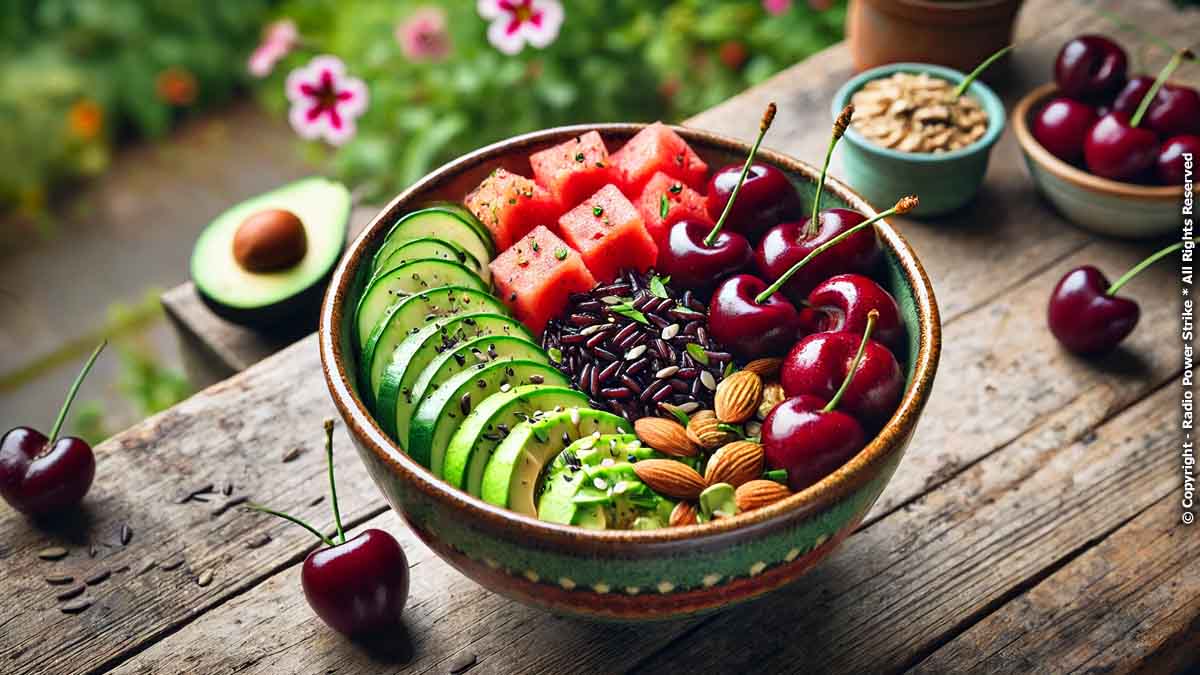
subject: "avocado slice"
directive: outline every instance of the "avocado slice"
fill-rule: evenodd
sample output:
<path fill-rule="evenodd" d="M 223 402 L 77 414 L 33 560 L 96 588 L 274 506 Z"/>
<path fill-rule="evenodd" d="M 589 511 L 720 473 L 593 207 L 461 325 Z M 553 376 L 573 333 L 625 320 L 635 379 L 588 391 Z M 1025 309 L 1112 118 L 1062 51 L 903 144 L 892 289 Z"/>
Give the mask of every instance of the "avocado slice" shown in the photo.
<path fill-rule="evenodd" d="M 509 435 L 495 450 L 485 469 L 481 485 L 480 496 L 484 501 L 536 518 L 535 492 L 543 468 L 566 447 L 578 439 L 596 432 L 603 434 L 632 433 L 634 428 L 626 419 L 607 412 L 580 408 L 571 408 L 565 411 L 522 423 L 513 428 Z"/>
<path fill-rule="evenodd" d="M 591 529 L 653 529 L 666 526 L 676 502 L 654 492 L 637 477 L 632 465 L 639 460 L 666 457 L 643 445 L 633 434 L 592 434 L 574 442 L 557 456 L 547 471 L 538 505 L 538 519 L 564 524 L 572 524 Z"/>
<path fill-rule="evenodd" d="M 318 309 L 329 277 L 344 247 L 351 204 L 349 191 L 339 182 L 311 176 L 237 204 L 214 219 L 198 237 L 191 259 L 190 273 L 201 299 L 218 315 L 232 322 L 258 328 L 309 327 L 315 325 Z M 252 216 L 273 209 L 288 211 L 296 216 L 303 227 L 306 242 L 302 259 L 284 269 L 267 272 L 250 272 L 235 259 L 233 242 L 241 225 Z"/>
<path fill-rule="evenodd" d="M 516 360 L 480 364 L 457 374 L 428 393 L 420 402 L 411 421 L 408 454 L 437 475 L 441 475 L 445 453 L 451 437 L 471 410 L 490 395 L 525 384 L 538 383 L 567 387 L 571 384 L 565 375 L 545 362 L 529 360 Z"/>
<path fill-rule="evenodd" d="M 375 408 L 376 416 L 384 430 L 404 445 L 408 445 L 413 412 L 424 396 L 425 391 L 434 385 L 427 385 L 418 396 L 415 383 L 433 361 L 468 340 L 482 336 L 512 336 L 528 343 L 528 354 L 541 354 L 540 350 L 532 343 L 533 339 L 522 324 L 513 317 L 486 313 L 466 312 L 457 316 L 440 318 L 414 332 L 410 331 L 401 343 L 393 351 L 380 380 Z M 472 357 L 472 363 L 481 363 L 486 360 Z"/>
<path fill-rule="evenodd" d="M 589 397 L 577 390 L 540 384 L 514 387 L 511 391 L 493 394 L 485 399 L 472 410 L 452 437 L 447 448 L 441 474 L 442 478 L 454 486 L 478 496 L 485 467 L 495 449 L 502 441 L 507 430 L 528 419 L 538 419 L 548 412 L 560 412 L 568 408 L 587 406 Z"/>

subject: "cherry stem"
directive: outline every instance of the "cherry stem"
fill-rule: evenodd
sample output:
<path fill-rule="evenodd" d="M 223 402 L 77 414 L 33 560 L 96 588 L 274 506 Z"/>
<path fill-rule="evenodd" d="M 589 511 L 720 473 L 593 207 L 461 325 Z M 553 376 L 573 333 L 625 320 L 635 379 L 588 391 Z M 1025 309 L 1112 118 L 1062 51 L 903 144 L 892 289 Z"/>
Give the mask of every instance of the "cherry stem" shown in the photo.
<path fill-rule="evenodd" d="M 833 152 L 838 142 L 846 132 L 854 112 L 854 107 L 851 103 L 843 109 L 834 122 L 832 135 L 825 155 L 821 173 L 816 188 L 809 222 L 805 229 L 805 240 L 815 235 L 818 229 L 819 221 L 820 205 L 829 166 Z"/>
<path fill-rule="evenodd" d="M 1160 72 L 1154 83 L 1143 98 L 1130 121 L 1130 127 L 1137 128 L 1159 91 L 1171 75 L 1185 59 L 1192 59 L 1196 57 L 1189 49 L 1185 48 L 1177 51 Z"/>
<path fill-rule="evenodd" d="M 900 199 L 895 206 L 867 220 L 844 231 L 816 248 L 786 271 L 782 275 L 755 298 L 756 304 L 762 304 L 785 284 L 803 267 L 816 257 L 859 231 L 871 226 L 878 221 L 893 215 L 907 213 L 919 206 L 919 201 L 916 195 L 910 195 Z"/>
<path fill-rule="evenodd" d="M 864 355 L 866 347 L 869 341 L 879 314 L 877 310 L 873 309 L 868 312 L 867 322 L 855 356 L 849 366 L 846 376 L 835 394 L 821 411 L 825 413 L 832 412 L 840 402 L 841 399 L 848 388 Z"/>
<path fill-rule="evenodd" d="M 46 444 L 46 448 L 53 448 L 71 406 L 83 381 L 93 366 L 101 352 L 107 344 L 107 340 L 103 340 L 94 350 L 76 377 L 68 391 L 67 396 L 50 431 L 50 435 Z"/>
<path fill-rule="evenodd" d="M 254 503 L 247 503 L 246 508 L 268 514 L 291 522 L 304 528 L 331 548 L 337 545 L 329 538 L 304 521 L 288 514 L 274 510 L 264 506 Z"/>
<path fill-rule="evenodd" d="M 326 419 L 324 423 L 326 438 L 325 444 L 327 457 L 328 471 L 330 485 L 332 508 L 338 535 L 339 543 L 345 543 L 346 539 L 340 514 L 339 506 L 334 475 L 333 442 L 333 437 L 334 421 L 331 419 Z"/>
<path fill-rule="evenodd" d="M 1106 292 L 1106 296 L 1113 296 L 1128 282 L 1138 274 L 1159 260 L 1171 254 L 1180 250 L 1183 246 L 1183 242 L 1178 242 L 1162 249 L 1151 255 L 1133 267 L 1110 285 Z"/>
<path fill-rule="evenodd" d="M 757 137 L 751 148 L 743 166 L 738 181 L 730 195 L 718 220 L 703 242 L 707 246 L 712 246 L 720 232 L 729 214 L 747 176 L 755 156 L 767 131 L 772 123 L 776 114 L 777 108 L 775 102 L 769 102 L 760 123 L 760 129 Z"/>
<path fill-rule="evenodd" d="M 951 100 L 956 100 L 964 94 L 965 92 L 982 73 L 995 62 L 1015 48 L 1016 44 L 1010 44 L 997 51 L 982 62 L 957 86 L 952 95 Z"/>

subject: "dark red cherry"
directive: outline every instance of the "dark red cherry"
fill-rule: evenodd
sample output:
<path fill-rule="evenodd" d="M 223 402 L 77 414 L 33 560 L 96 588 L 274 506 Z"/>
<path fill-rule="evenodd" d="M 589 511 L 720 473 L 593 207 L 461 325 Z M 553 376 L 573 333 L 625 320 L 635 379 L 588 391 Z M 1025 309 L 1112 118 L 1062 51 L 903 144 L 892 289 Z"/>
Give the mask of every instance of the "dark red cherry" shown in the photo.
<path fill-rule="evenodd" d="M 410 582 L 408 561 L 399 543 L 388 533 L 378 529 L 368 529 L 339 545 L 316 550 L 308 555 L 302 566 L 301 579 L 306 599 L 316 614 L 327 624 L 339 632 L 351 636 L 377 635 L 399 627 L 408 595 Z"/>
<path fill-rule="evenodd" d="M 1140 75 L 1128 80 L 1117 95 L 1108 110 L 1125 113 L 1131 117 L 1153 85 L 1155 78 L 1147 75 Z"/>
<path fill-rule="evenodd" d="M 1098 118 L 1095 110 L 1087 104 L 1065 97 L 1059 97 L 1052 100 L 1041 109 L 1034 118 L 1031 131 L 1036 140 L 1053 155 L 1067 162 L 1074 162 L 1082 159 L 1085 139 Z"/>
<path fill-rule="evenodd" d="M 1121 181 L 1131 181 L 1136 179 L 1154 166 L 1159 152 L 1158 136 L 1154 132 L 1144 128 L 1131 126 L 1129 116 L 1120 112 L 1112 112 L 1102 118 L 1093 126 L 1084 143 L 1084 153 L 1085 163 L 1089 171 L 1099 176 Z"/>
<path fill-rule="evenodd" d="M 896 301 L 890 293 L 870 278 L 857 274 L 842 274 L 830 278 L 815 287 L 808 297 L 809 309 L 817 314 L 816 332 L 846 332 L 862 334 L 866 328 L 871 311 L 878 313 L 872 337 L 893 349 L 902 345 L 906 334 Z"/>
<path fill-rule="evenodd" d="M 802 204 L 795 187 L 782 171 L 768 164 L 756 162 L 751 165 L 744 183 L 728 218 L 727 227 L 744 235 L 751 240 L 757 240 L 765 230 L 784 220 L 796 217 L 802 212 Z M 743 168 L 743 164 L 730 164 L 716 171 L 709 180 L 706 195 L 708 212 L 714 222 L 719 218 L 737 183 Z"/>
<path fill-rule="evenodd" d="M 1082 35 L 1067 42 L 1060 51 L 1055 61 L 1055 79 L 1059 89 L 1065 95 L 1073 98 L 1094 100 L 1114 94 L 1122 87 L 1126 78 L 1128 60 L 1125 51 L 1113 41 L 1101 35 Z"/>
<path fill-rule="evenodd" d="M 849 209 L 835 208 L 822 211 L 819 217 L 819 225 L 813 234 L 808 232 L 809 218 L 782 223 L 770 229 L 760 242 L 755 251 L 755 268 L 764 279 L 773 280 L 780 278 L 787 270 L 810 254 L 814 250 L 867 219 L 863 214 Z M 874 229 L 868 228 L 851 235 L 829 251 L 814 259 L 791 278 L 784 287 L 785 295 L 796 300 L 805 298 L 812 288 L 826 278 L 843 272 L 869 273 L 878 265 L 881 255 Z"/>
<path fill-rule="evenodd" d="M 1096 267 L 1084 266 L 1070 271 L 1056 285 L 1049 301 L 1047 319 L 1051 332 L 1060 343 L 1070 351 L 1081 354 L 1092 354 L 1111 350 L 1133 331 L 1140 316 L 1139 306 L 1132 300 L 1108 295 L 1105 290 L 1110 286 L 1107 278 Z"/>
<path fill-rule="evenodd" d="M 711 288 L 722 279 L 747 267 L 752 260 L 753 252 L 745 237 L 727 229 L 720 230 L 710 246 L 704 241 L 714 227 L 707 223 L 684 219 L 670 227 L 666 244 L 659 252 L 657 265 L 659 272 L 670 276 L 673 281 L 682 287 L 701 290 Z"/>
<path fill-rule="evenodd" d="M 34 429 L 22 426 L 11 429 L 0 440 L 0 496 L 17 510 L 34 517 L 49 515 L 67 510 L 79 504 L 90 488 L 95 474 L 95 457 L 91 447 L 83 440 L 73 437 L 60 437 L 59 433 L 79 388 L 106 344 L 102 342 L 94 350 L 73 382 L 54 422 L 49 437 Z"/>
<path fill-rule="evenodd" d="M 839 386 L 847 377 L 862 338 L 861 334 L 841 332 L 837 333 L 817 333 L 804 338 L 795 344 L 782 363 L 780 380 L 787 396 L 811 395 L 828 400 L 832 398 Z M 898 362 L 887 347 L 874 340 L 869 340 L 852 379 L 841 400 L 840 408 L 869 426 L 880 426 L 888 420 L 896 408 L 904 388 L 904 378 Z"/>
<path fill-rule="evenodd" d="M 761 303 L 755 300 L 768 286 L 764 281 L 748 274 L 740 274 L 729 278 L 718 285 L 710 300 L 708 320 L 710 335 L 742 359 L 783 355 L 793 343 L 799 326 L 799 318 L 796 308 L 779 293 L 772 294 Z"/>
<path fill-rule="evenodd" d="M 1190 154 L 1193 162 L 1193 173 L 1195 169 L 1195 163 L 1200 156 L 1200 135 L 1180 135 L 1166 139 L 1162 145 L 1156 161 L 1155 171 L 1159 182 L 1165 185 L 1183 185 L 1185 177 L 1185 154 Z"/>
<path fill-rule="evenodd" d="M 837 410 L 825 411 L 826 400 L 810 395 L 801 395 L 787 399 L 775 407 L 763 422 L 761 439 L 767 465 L 771 468 L 787 470 L 789 487 L 796 492 L 816 483 L 837 469 L 859 452 L 865 446 L 865 435 L 861 426 L 852 416 Z"/>
<path fill-rule="evenodd" d="M 1144 124 L 1161 136 L 1166 137 L 1181 135 L 1200 135 L 1200 93 L 1194 88 L 1167 84 L 1161 88 L 1147 112 Z"/>

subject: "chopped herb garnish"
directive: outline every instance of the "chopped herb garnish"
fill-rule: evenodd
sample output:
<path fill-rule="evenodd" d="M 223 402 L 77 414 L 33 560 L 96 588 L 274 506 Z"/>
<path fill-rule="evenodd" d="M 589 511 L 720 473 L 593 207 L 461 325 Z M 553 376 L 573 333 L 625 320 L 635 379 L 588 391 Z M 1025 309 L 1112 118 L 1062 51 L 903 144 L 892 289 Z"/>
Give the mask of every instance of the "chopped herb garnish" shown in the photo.
<path fill-rule="evenodd" d="M 703 365 L 709 365 L 710 359 L 705 349 L 700 345 L 696 343 L 687 343 L 686 348 L 687 352 L 691 355 L 694 360 Z"/>
<path fill-rule="evenodd" d="M 745 434 L 743 428 L 738 425 L 723 423 L 718 423 L 718 429 L 725 432 L 734 434 L 741 438 L 745 439 Z"/>
<path fill-rule="evenodd" d="M 651 324 L 646 316 L 640 311 L 634 308 L 632 304 L 628 302 L 612 305 L 609 307 L 613 312 L 647 325 Z"/>
<path fill-rule="evenodd" d="M 604 211 L 603 207 L 597 205 L 593 207 L 593 214 L 595 217 L 599 217 L 603 215 Z"/>
<path fill-rule="evenodd" d="M 558 247 L 555 252 L 555 257 L 559 260 L 564 260 L 568 255 L 568 251 L 566 247 Z"/>
<path fill-rule="evenodd" d="M 723 372 L 722 379 L 727 378 L 736 371 L 736 367 L 733 361 L 730 361 L 726 366 Z"/>
<path fill-rule="evenodd" d="M 562 351 L 558 348 L 553 347 L 549 349 L 548 348 L 547 353 L 552 362 L 558 364 L 562 363 L 563 359 Z"/>
<path fill-rule="evenodd" d="M 660 196 L 660 218 L 664 219 L 668 216 L 670 205 L 667 196 L 664 194 Z"/>
<path fill-rule="evenodd" d="M 683 306 L 677 306 L 671 310 L 672 312 L 686 316 L 702 317 L 704 314 Z"/>
<path fill-rule="evenodd" d="M 667 408 L 682 426 L 687 427 L 690 423 L 690 416 L 686 413 L 675 406 Z"/>
<path fill-rule="evenodd" d="M 763 479 L 770 480 L 787 485 L 788 473 L 786 469 L 774 469 L 768 471 L 763 474 Z"/>
<path fill-rule="evenodd" d="M 531 247 L 533 252 L 537 252 L 540 250 L 540 246 L 538 242 L 534 241 Z"/>
<path fill-rule="evenodd" d="M 670 192 L 674 194 L 678 194 L 682 192 L 683 187 L 681 183 L 673 183 L 669 189 Z"/>
<path fill-rule="evenodd" d="M 581 163 L 585 161 L 585 157 L 584 153 L 580 152 L 575 155 L 575 161 Z"/>
<path fill-rule="evenodd" d="M 655 275 L 650 279 L 649 286 L 650 291 L 656 296 L 660 298 L 668 298 L 670 297 L 665 286 L 665 282 L 670 280 L 668 276 L 665 280 L 661 277 Z"/>

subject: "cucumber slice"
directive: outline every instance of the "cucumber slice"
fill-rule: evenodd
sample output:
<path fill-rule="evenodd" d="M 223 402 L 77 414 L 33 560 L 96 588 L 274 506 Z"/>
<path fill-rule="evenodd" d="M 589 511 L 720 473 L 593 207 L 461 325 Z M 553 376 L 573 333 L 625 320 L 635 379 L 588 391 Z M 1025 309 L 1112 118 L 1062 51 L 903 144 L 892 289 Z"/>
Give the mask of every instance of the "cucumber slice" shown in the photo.
<path fill-rule="evenodd" d="M 427 258 L 436 258 L 457 262 L 466 266 L 477 274 L 486 282 L 490 280 L 490 271 L 487 266 L 456 243 L 432 237 L 424 237 L 404 242 L 389 255 L 378 268 L 372 271 L 372 278 L 377 277 L 404 263 Z"/>
<path fill-rule="evenodd" d="M 403 216 L 389 231 L 372 260 L 373 274 L 394 251 L 406 242 L 418 238 L 431 237 L 455 243 L 476 258 L 485 268 L 495 255 L 495 249 L 490 234 L 482 224 L 470 214 L 460 207 L 449 208 L 443 204 L 419 210 Z"/>
<path fill-rule="evenodd" d="M 523 422 L 512 429 L 511 433 L 496 449 L 485 469 L 479 497 L 488 502 L 533 517 L 537 516 L 534 495 L 542 469 L 567 446 L 579 439 L 597 432 L 604 434 L 633 433 L 633 426 L 623 418 L 604 411 L 572 408 L 567 411 L 547 416 L 540 420 Z"/>
<path fill-rule="evenodd" d="M 435 288 L 447 286 L 460 286 L 482 291 L 489 290 L 480 277 L 461 264 L 445 260 L 425 259 L 405 263 L 373 280 L 364 292 L 356 308 L 355 323 L 359 348 L 364 347 L 375 326 L 383 317 L 389 308 L 405 297 Z"/>
<path fill-rule="evenodd" d="M 360 393 L 370 406 L 377 398 L 383 374 L 399 344 L 410 335 L 439 318 L 469 313 L 493 312 L 505 315 L 507 311 L 503 304 L 493 296 L 483 291 L 457 286 L 448 286 L 425 291 L 405 298 L 388 309 L 384 316 L 375 326 L 362 351 L 360 362 Z"/>
<path fill-rule="evenodd" d="M 511 336 L 536 350 L 526 354 L 541 354 L 532 343 L 533 339 L 523 325 L 515 319 L 496 313 L 465 313 L 456 317 L 437 320 L 405 338 L 393 352 L 380 381 L 375 409 L 377 419 L 385 431 L 403 445 L 408 445 L 412 413 L 424 396 L 417 396 L 414 383 L 433 361 L 462 343 L 483 336 Z M 481 363 L 472 355 L 470 363 Z"/>
<path fill-rule="evenodd" d="M 640 518 L 666 523 L 675 503 L 651 491 L 635 474 L 632 462 L 666 457 L 652 449 L 642 445 L 635 435 L 625 434 L 593 435 L 577 440 L 558 454 L 547 471 L 538 507 L 538 519 L 563 524 L 572 524 L 591 529 L 629 529 Z"/>
<path fill-rule="evenodd" d="M 456 375 L 433 390 L 420 402 L 412 419 L 408 451 L 410 456 L 427 467 L 436 475 L 441 475 L 446 448 L 451 437 L 471 410 L 489 396 L 518 386 L 537 382 L 564 387 L 569 386 L 569 381 L 559 370 L 545 363 L 528 360 L 515 360 L 492 363 L 481 363 Z"/>
<path fill-rule="evenodd" d="M 433 388 L 465 369 L 481 362 L 503 360 L 524 359 L 549 363 L 548 356 L 525 331 L 513 332 L 509 335 L 484 333 L 477 337 L 460 342 L 452 349 L 445 349 L 417 375 L 410 388 L 412 399 L 419 402 Z"/>
<path fill-rule="evenodd" d="M 539 418 L 545 412 L 588 406 L 588 397 L 580 391 L 568 388 L 534 384 L 514 388 L 508 392 L 494 394 L 485 399 L 472 410 L 452 437 L 447 448 L 441 476 L 452 485 L 478 496 L 485 467 L 494 450 L 503 441 L 505 429 L 510 429 L 526 419 Z"/>

